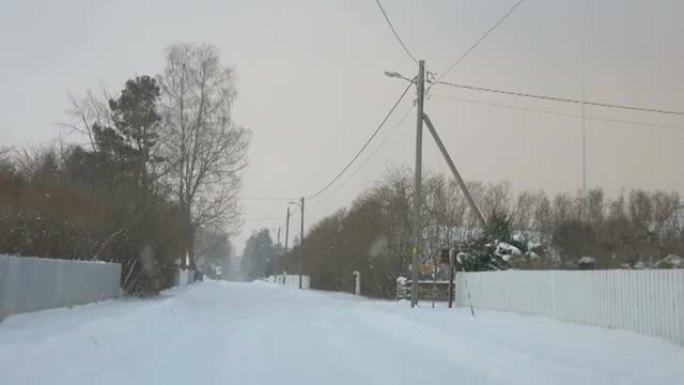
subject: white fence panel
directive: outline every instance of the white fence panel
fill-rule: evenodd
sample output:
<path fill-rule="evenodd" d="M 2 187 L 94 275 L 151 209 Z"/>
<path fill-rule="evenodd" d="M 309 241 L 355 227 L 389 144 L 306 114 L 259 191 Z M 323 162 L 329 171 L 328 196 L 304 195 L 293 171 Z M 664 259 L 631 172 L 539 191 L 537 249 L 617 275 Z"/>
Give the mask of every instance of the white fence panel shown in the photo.
<path fill-rule="evenodd" d="M 175 277 L 175 286 L 184 287 L 193 283 L 195 276 L 195 271 L 186 269 L 177 269 Z"/>
<path fill-rule="evenodd" d="M 116 263 L 109 263 L 96 261 L 85 261 L 32 258 L 0 255 L 0 320 L 7 316 L 18 313 L 34 311 L 51 308 L 77 305 L 107 299 L 119 297 L 120 293 L 121 264 Z"/>
<path fill-rule="evenodd" d="M 684 345 L 684 270 L 615 270 L 593 271 L 510 271 L 467 273 L 457 273 L 455 286 L 457 306 L 468 306 L 467 285 L 474 306 L 483 308 L 537 315 L 565 321 L 610 328 L 617 328 L 658 337 Z"/>
<path fill-rule="evenodd" d="M 275 284 L 282 285 L 289 287 L 295 287 L 299 288 L 299 275 L 282 274 L 278 275 L 272 275 L 267 278 L 267 281 Z M 302 275 L 302 289 L 310 289 L 310 276 Z"/>

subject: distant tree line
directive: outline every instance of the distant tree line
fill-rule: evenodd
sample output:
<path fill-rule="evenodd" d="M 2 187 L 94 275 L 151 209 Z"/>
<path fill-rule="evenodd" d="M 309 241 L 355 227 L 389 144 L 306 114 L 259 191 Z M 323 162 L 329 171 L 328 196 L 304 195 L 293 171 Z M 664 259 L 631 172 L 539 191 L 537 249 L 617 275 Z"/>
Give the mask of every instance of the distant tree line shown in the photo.
<path fill-rule="evenodd" d="M 220 254 L 232 252 L 228 236 L 240 223 L 236 195 L 240 186 L 240 170 L 245 166 L 249 132 L 232 121 L 232 103 L 236 94 L 232 69 L 221 66 L 216 48 L 203 44 L 179 44 L 168 47 L 166 70 L 156 77 L 138 76 L 127 81 L 119 94 L 112 96 L 105 92 L 100 96 L 90 92 L 83 98 L 72 98 L 68 127 L 80 133 L 87 143 L 60 143 L 60 148 L 6 149 L 0 153 L 0 253 L 51 258 L 112 261 L 122 263 L 122 284 L 127 293 L 138 295 L 148 295 L 170 286 L 178 265 L 196 268 L 196 258 L 206 265 Z"/>
<path fill-rule="evenodd" d="M 246 279 L 251 280 L 269 276 L 274 274 L 274 264 L 276 256 L 281 254 L 280 245 L 274 244 L 268 229 L 263 228 L 253 233 L 247 241 L 242 256 L 240 267 L 242 274 Z"/>
<path fill-rule="evenodd" d="M 684 236 L 680 195 L 674 192 L 631 190 L 611 199 L 600 189 L 591 189 L 587 195 L 561 193 L 551 197 L 542 191 L 526 191 L 514 193 L 509 183 L 485 184 L 471 181 L 468 186 L 488 222 L 488 229 L 482 229 L 457 185 L 444 175 L 432 175 L 425 178 L 423 188 L 422 233 L 425 264 L 433 264 L 442 248 L 454 247 L 469 257 L 462 261 L 462 267 L 470 271 L 513 268 L 526 269 L 576 269 L 581 257 L 591 257 L 598 269 L 673 267 L 659 262 L 671 254 L 684 256 Z M 277 261 L 278 269 L 296 273 L 301 260 L 304 272 L 310 274 L 312 287 L 327 290 L 350 290 L 353 270 L 361 271 L 363 294 L 388 298 L 394 296 L 396 277 L 409 277 L 413 244 L 412 235 L 413 179 L 409 169 L 392 170 L 381 180 L 358 197 L 349 208 L 342 209 L 313 225 L 303 242 Z"/>

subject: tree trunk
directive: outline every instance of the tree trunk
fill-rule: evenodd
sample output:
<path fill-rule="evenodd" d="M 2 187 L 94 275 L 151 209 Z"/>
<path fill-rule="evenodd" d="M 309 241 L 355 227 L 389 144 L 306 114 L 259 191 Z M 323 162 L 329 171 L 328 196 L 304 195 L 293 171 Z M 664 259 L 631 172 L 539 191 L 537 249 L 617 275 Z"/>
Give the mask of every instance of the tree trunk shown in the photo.
<path fill-rule="evenodd" d="M 188 254 L 189 264 L 188 268 L 191 270 L 196 270 L 195 258 L 194 243 L 194 235 L 191 229 L 189 236 L 188 249 Z"/>
<path fill-rule="evenodd" d="M 195 233 L 194 228 L 192 224 L 192 219 L 191 214 L 189 209 L 185 213 L 186 221 L 187 247 L 187 254 L 188 264 L 187 268 L 191 270 L 196 270 L 195 257 Z"/>

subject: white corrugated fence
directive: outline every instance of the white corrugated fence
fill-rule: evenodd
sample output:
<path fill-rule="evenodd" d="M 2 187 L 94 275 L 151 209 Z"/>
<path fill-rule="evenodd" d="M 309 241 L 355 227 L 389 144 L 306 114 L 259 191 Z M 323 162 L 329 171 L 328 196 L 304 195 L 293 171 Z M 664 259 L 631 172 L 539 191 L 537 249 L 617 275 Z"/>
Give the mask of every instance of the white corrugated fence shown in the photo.
<path fill-rule="evenodd" d="M 0 320 L 12 314 L 59 307 L 78 305 L 96 301 L 118 297 L 120 293 L 121 265 L 117 263 L 110 263 L 104 262 L 34 258 L 0 255 Z"/>
<path fill-rule="evenodd" d="M 460 306 L 468 306 L 466 280 L 475 307 L 543 316 L 559 320 L 610 328 L 622 329 L 661 338 L 684 345 L 684 269 L 672 270 L 614 270 L 592 271 L 519 271 L 515 270 L 491 272 L 461 273 L 456 274 L 456 303 Z"/>

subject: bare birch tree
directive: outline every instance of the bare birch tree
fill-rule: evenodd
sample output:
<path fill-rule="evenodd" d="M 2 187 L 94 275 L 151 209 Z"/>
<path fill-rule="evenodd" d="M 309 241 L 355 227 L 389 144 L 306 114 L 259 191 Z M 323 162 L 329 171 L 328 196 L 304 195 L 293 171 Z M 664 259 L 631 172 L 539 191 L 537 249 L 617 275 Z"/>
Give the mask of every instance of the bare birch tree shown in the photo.
<path fill-rule="evenodd" d="M 167 65 L 159 81 L 162 92 L 162 116 L 163 120 L 162 139 L 165 159 L 169 168 L 168 179 L 170 189 L 177 199 L 184 216 L 187 233 L 187 252 L 190 258 L 190 266 L 194 267 L 194 238 L 196 230 L 201 226 L 225 226 L 230 229 L 239 225 L 239 211 L 236 198 L 240 185 L 240 171 L 246 166 L 246 154 L 250 132 L 236 125 L 232 119 L 232 105 L 236 95 L 233 70 L 222 65 L 215 47 L 205 44 L 177 44 L 169 47 L 166 52 Z"/>

